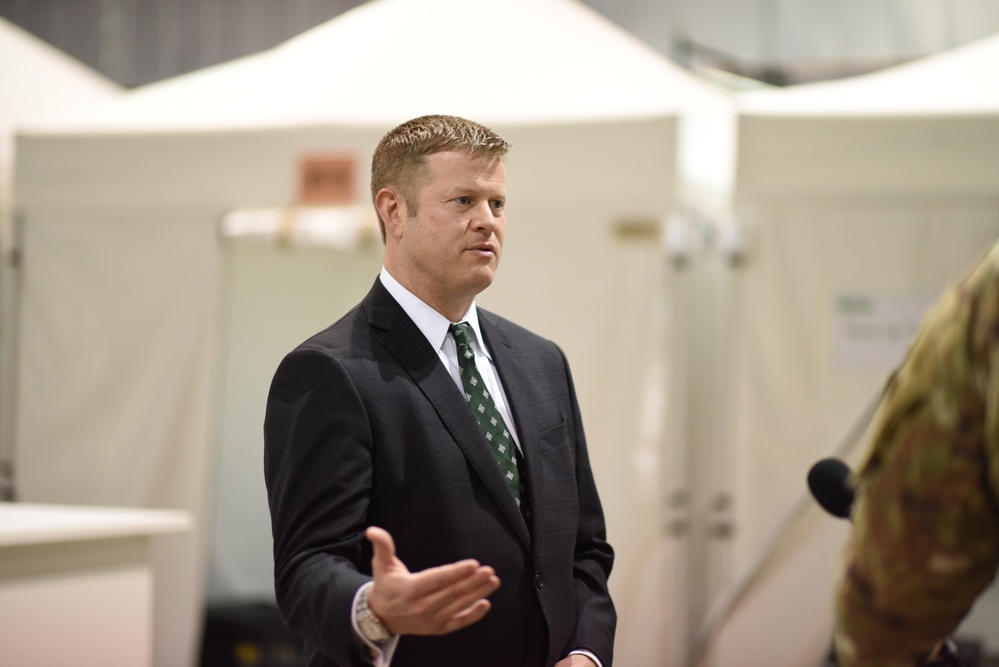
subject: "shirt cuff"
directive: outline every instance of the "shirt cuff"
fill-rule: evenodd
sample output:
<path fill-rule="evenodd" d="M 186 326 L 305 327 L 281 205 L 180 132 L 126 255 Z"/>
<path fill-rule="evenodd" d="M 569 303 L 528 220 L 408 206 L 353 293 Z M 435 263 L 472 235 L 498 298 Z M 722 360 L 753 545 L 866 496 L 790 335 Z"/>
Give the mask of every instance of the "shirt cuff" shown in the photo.
<path fill-rule="evenodd" d="M 570 651 L 569 655 L 579 654 L 585 656 L 589 658 L 599 667 L 603 667 L 602 663 L 596 655 L 589 651 L 584 649 L 579 649 Z"/>
<path fill-rule="evenodd" d="M 383 643 L 374 643 L 367 639 L 361 631 L 357 618 L 357 613 L 362 592 L 370 588 L 373 584 L 370 580 L 359 588 L 354 597 L 351 610 L 351 622 L 354 635 L 360 646 L 365 648 L 361 655 L 376 667 L 389 667 L 393 656 L 398 644 L 400 635 L 393 635 Z"/>

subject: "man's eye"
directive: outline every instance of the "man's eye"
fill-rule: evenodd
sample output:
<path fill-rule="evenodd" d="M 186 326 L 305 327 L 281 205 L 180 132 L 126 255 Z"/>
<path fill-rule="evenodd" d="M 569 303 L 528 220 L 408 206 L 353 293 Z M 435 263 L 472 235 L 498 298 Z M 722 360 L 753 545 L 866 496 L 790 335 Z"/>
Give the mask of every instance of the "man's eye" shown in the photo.
<path fill-rule="evenodd" d="M 466 196 L 462 196 L 455 199 L 456 203 L 460 204 L 461 205 L 467 205 L 471 203 L 471 198 Z"/>
<path fill-rule="evenodd" d="M 501 210 L 505 207 L 505 202 L 501 200 L 493 200 L 491 203 L 493 209 L 497 210 Z"/>

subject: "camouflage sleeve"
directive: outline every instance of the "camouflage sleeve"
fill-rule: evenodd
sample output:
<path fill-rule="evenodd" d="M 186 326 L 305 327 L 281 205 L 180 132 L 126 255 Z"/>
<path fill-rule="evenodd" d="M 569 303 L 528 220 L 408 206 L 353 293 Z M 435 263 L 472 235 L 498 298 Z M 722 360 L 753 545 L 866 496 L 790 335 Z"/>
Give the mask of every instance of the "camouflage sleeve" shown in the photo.
<path fill-rule="evenodd" d="M 905 362 L 888 383 L 873 426 L 869 457 L 860 472 L 857 503 L 853 515 L 854 527 L 836 594 L 836 653 L 841 667 L 882 667 L 915 665 L 956 627 L 994 576 L 999 558 L 999 517 L 996 494 L 999 466 L 999 245 L 963 280 L 942 296 L 923 322 Z"/>

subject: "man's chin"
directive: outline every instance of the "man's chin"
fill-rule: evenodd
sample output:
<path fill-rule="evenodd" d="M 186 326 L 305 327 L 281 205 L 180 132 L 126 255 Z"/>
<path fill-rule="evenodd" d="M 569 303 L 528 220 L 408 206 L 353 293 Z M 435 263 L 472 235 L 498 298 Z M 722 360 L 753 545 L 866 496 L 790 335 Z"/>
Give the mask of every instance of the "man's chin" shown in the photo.
<path fill-rule="evenodd" d="M 469 291 L 479 294 L 491 285 L 495 276 L 495 270 L 491 268 L 488 271 L 484 270 L 476 272 L 469 280 L 467 284 L 468 284 Z"/>

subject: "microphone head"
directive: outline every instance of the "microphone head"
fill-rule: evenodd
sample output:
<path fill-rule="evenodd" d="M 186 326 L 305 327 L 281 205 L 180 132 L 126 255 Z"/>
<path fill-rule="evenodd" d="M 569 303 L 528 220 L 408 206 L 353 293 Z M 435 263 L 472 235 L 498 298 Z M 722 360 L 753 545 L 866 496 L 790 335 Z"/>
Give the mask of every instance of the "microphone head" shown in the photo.
<path fill-rule="evenodd" d="M 824 510 L 835 517 L 849 519 L 855 496 L 855 483 L 851 469 L 846 463 L 839 459 L 833 458 L 827 458 L 819 461 L 812 466 L 808 473 L 807 480 L 809 488 L 814 498 Z"/>

